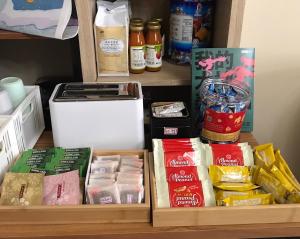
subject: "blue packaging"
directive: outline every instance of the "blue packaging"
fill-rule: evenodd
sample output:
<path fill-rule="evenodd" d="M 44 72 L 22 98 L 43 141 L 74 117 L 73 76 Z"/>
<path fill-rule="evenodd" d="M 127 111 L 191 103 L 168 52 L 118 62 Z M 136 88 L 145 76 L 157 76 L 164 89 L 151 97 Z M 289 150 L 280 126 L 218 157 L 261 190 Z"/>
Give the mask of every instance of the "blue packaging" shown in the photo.
<path fill-rule="evenodd" d="M 194 47 L 209 47 L 211 38 L 213 12 L 214 6 L 214 0 L 171 0 L 170 9 L 170 34 L 169 55 L 171 60 L 178 64 L 187 64 L 191 62 L 191 49 Z"/>

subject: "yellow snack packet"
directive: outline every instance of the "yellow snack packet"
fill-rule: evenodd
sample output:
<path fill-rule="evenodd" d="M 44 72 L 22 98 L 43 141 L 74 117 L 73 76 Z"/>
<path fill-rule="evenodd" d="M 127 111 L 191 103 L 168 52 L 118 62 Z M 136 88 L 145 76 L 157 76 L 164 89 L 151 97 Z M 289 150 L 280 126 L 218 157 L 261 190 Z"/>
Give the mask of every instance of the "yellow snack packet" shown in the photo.
<path fill-rule="evenodd" d="M 272 167 L 272 166 L 275 162 L 275 158 L 273 144 L 269 143 L 271 144 L 258 145 L 260 146 L 255 147 L 254 156 L 255 161 L 255 165 L 256 165 L 263 168 L 267 170 L 268 169 Z"/>
<path fill-rule="evenodd" d="M 300 191 L 300 185 L 298 181 L 290 169 L 284 158 L 282 156 L 280 150 L 276 150 L 275 153 L 275 157 L 276 161 L 275 163 L 276 165 L 287 179 L 297 190 L 298 191 Z"/>
<path fill-rule="evenodd" d="M 240 192 L 247 191 L 251 190 L 256 189 L 260 186 L 256 185 L 252 184 L 254 183 L 240 183 L 222 182 L 218 182 L 220 183 L 215 183 L 214 186 L 219 189 L 232 191 L 236 191 Z"/>
<path fill-rule="evenodd" d="M 275 165 L 273 165 L 271 169 L 271 173 L 281 182 L 282 186 L 284 186 L 287 190 L 289 192 L 296 192 L 297 190 L 298 189 L 294 187 L 294 186 L 288 179 L 284 173 L 280 171 L 280 169 Z"/>
<path fill-rule="evenodd" d="M 273 198 L 271 194 L 269 193 L 267 194 L 263 194 L 247 195 L 241 196 L 243 195 L 233 195 L 228 197 L 223 200 L 223 205 L 226 206 L 244 206 L 261 205 L 265 205 L 272 204 L 273 202 Z"/>
<path fill-rule="evenodd" d="M 261 186 L 263 190 L 267 192 L 272 194 L 277 202 L 280 203 L 285 203 L 288 195 L 288 191 L 286 189 L 276 177 L 270 173 L 268 173 L 265 169 L 257 167 L 255 170 L 254 175 L 254 181 L 257 185 Z"/>
<path fill-rule="evenodd" d="M 257 192 L 257 190 L 241 191 L 229 191 L 225 190 L 215 189 L 215 196 L 216 202 L 218 206 L 222 206 L 223 204 L 223 200 L 231 196 L 251 196 L 256 194 Z"/>
<path fill-rule="evenodd" d="M 251 167 L 243 166 L 224 166 L 210 165 L 209 170 L 209 174 L 213 184 L 215 184 L 221 182 L 227 182 L 246 183 L 250 183 L 251 181 Z"/>
<path fill-rule="evenodd" d="M 300 203 L 300 192 L 296 192 L 289 194 L 289 195 L 287 199 L 287 203 Z"/>

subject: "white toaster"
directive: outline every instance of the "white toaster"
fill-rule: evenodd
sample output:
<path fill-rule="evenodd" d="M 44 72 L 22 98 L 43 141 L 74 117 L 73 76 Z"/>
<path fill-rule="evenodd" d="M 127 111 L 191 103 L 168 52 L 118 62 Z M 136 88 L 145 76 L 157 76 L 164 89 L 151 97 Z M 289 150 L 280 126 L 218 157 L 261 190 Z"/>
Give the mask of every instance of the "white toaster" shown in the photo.
<path fill-rule="evenodd" d="M 141 84 L 137 82 L 131 82 L 127 83 L 77 83 L 61 84 L 57 85 L 49 101 L 51 117 L 54 145 L 58 147 L 72 148 L 73 147 L 92 147 L 96 149 L 140 149 L 144 148 L 144 125 L 143 98 Z"/>

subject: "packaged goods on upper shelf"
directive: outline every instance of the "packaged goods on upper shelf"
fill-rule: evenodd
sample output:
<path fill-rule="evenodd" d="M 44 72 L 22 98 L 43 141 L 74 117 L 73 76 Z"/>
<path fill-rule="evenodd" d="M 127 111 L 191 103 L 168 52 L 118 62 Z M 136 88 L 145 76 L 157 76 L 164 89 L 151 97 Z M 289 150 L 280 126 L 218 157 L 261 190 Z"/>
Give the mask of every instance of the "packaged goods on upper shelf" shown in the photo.
<path fill-rule="evenodd" d="M 279 150 L 274 150 L 273 144 L 263 144 L 265 145 L 260 145 L 255 148 L 254 156 L 257 167 L 254 173 L 254 181 L 259 185 L 267 192 L 271 193 L 274 195 L 276 202 L 281 203 L 300 203 L 300 185 L 298 181 L 290 169 L 284 158 L 282 156 Z"/>
<path fill-rule="evenodd" d="M 131 2 L 126 0 L 117 0 L 113 2 L 109 1 L 107 1 L 97 0 L 97 9 L 100 6 L 102 6 L 110 10 L 111 10 L 120 6 L 121 6 L 125 5 L 128 10 L 129 17 L 131 17 L 132 13 L 131 6 Z"/>
<path fill-rule="evenodd" d="M 191 51 L 193 47 L 209 47 L 211 41 L 212 23 L 214 7 L 214 0 L 171 0 L 170 9 L 170 37 L 169 50 L 168 55 L 170 56 L 171 60 L 178 64 L 186 64 L 191 62 Z"/>
<path fill-rule="evenodd" d="M 147 22 L 146 45 L 146 70 L 152 72 L 160 71 L 162 67 L 162 37 L 160 32 L 161 26 L 158 20 L 151 20 Z"/>
<path fill-rule="evenodd" d="M 144 26 L 142 19 L 136 18 L 130 20 L 130 24 L 129 29 L 130 29 L 129 40 L 129 69 L 131 73 L 135 73 L 137 74 L 142 73 L 144 72 L 146 67 L 145 50 Z"/>
<path fill-rule="evenodd" d="M 131 204 L 142 203 L 144 199 L 144 187 L 143 180 L 144 182 L 143 166 L 144 160 L 140 159 L 138 155 L 109 155 L 101 156 L 103 155 L 94 157 L 89 168 L 88 175 L 86 181 L 86 189 L 87 193 L 86 198 L 87 203 L 92 204 Z"/>
<path fill-rule="evenodd" d="M 97 13 L 95 21 L 95 42 L 96 48 L 97 70 L 99 76 L 129 76 L 128 57 L 128 42 L 129 20 L 128 9 L 126 4 L 111 7 L 109 9 L 104 6 L 100 4 Z"/>

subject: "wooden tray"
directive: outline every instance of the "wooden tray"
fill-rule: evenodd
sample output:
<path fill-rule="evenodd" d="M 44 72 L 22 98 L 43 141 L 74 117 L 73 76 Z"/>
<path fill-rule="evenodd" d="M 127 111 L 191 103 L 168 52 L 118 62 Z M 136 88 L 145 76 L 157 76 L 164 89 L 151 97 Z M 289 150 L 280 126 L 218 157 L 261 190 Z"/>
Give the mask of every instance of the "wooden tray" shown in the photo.
<path fill-rule="evenodd" d="M 87 223 L 127 223 L 146 222 L 150 222 L 150 193 L 149 176 L 148 153 L 146 150 L 116 151 L 99 151 L 95 150 L 92 155 L 101 155 L 118 154 L 122 155 L 131 154 L 137 154 L 144 159 L 144 176 L 145 198 L 145 202 L 141 204 L 97 205 L 60 206 L 32 206 L 28 207 L 16 206 L 0 206 L 0 225 L 32 224 L 65 224 L 78 223 L 82 224 Z"/>
<path fill-rule="evenodd" d="M 251 206 L 229 207 L 218 207 L 196 208 L 157 208 L 157 198 L 155 177 L 154 173 L 153 156 L 152 154 L 149 155 L 150 169 L 150 174 L 151 190 L 153 226 L 156 227 L 183 226 L 202 226 L 225 225 L 253 224 L 270 223 L 285 223 L 300 222 L 300 204 L 278 204 L 262 206 Z"/>

